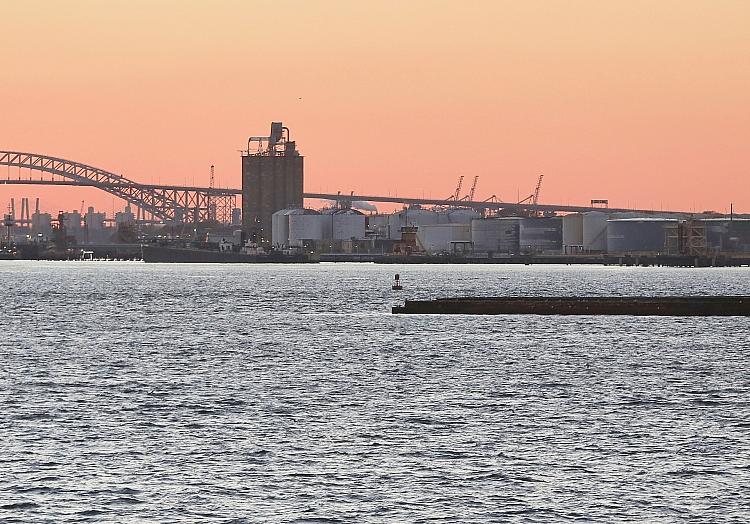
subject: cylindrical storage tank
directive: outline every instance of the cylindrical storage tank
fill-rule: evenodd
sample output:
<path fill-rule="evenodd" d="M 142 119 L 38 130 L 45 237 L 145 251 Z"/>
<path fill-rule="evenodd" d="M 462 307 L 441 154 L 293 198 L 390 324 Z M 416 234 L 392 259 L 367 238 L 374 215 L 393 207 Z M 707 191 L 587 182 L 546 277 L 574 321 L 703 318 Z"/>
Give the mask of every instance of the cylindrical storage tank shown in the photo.
<path fill-rule="evenodd" d="M 651 218 L 641 213 L 633 212 L 618 212 L 610 214 L 609 219 L 616 220 L 624 219 L 641 218 Z"/>
<path fill-rule="evenodd" d="M 566 253 L 574 253 L 583 249 L 583 215 L 578 213 L 565 215 L 562 219 L 562 237 L 563 251 Z"/>
<path fill-rule="evenodd" d="M 506 218 L 499 218 L 477 219 L 473 220 L 471 224 L 471 234 L 474 252 L 486 253 L 519 253 L 519 240 L 520 218 L 510 217 Z"/>
<path fill-rule="evenodd" d="M 660 253 L 665 251 L 667 226 L 674 225 L 677 221 L 672 219 L 656 218 L 632 218 L 628 219 L 612 219 L 607 221 L 607 243 L 608 253 Z"/>
<path fill-rule="evenodd" d="M 584 251 L 591 252 L 605 252 L 607 249 L 607 223 L 608 217 L 606 213 L 595 211 L 583 214 L 582 226 L 583 238 L 583 245 Z"/>
<path fill-rule="evenodd" d="M 272 244 L 275 246 L 283 246 L 288 244 L 289 238 L 288 217 L 286 208 L 274 213 L 272 216 Z"/>
<path fill-rule="evenodd" d="M 407 226 L 414 226 L 438 224 L 438 215 L 433 211 L 416 207 L 411 207 L 390 215 L 388 221 L 388 239 L 401 240 L 401 228 Z"/>
<path fill-rule="evenodd" d="M 388 215 L 367 215 L 366 218 L 366 229 L 371 232 L 378 237 L 384 238 L 388 238 Z"/>
<path fill-rule="evenodd" d="M 546 253 L 560 253 L 562 249 L 562 217 L 532 217 L 521 220 L 519 236 L 520 250 L 523 252 Z"/>
<path fill-rule="evenodd" d="M 479 218 L 481 218 L 481 214 L 472 209 L 466 208 L 460 208 L 458 209 L 454 209 L 440 214 L 438 223 L 471 224 L 472 220 Z"/>
<path fill-rule="evenodd" d="M 289 208 L 278 211 L 272 215 L 272 244 L 276 246 L 283 247 L 289 245 L 289 217 L 293 215 L 318 215 L 319 213 L 315 210 L 300 208 Z"/>
<path fill-rule="evenodd" d="M 429 254 L 433 254 L 451 252 L 451 242 L 471 242 L 471 224 L 432 224 L 419 226 L 417 233 L 417 240 L 420 246 Z"/>
<path fill-rule="evenodd" d="M 367 226 L 371 228 L 384 228 L 388 223 L 388 215 L 367 215 L 366 220 L 367 218 Z"/>
<path fill-rule="evenodd" d="M 322 216 L 318 214 L 294 214 L 289 216 L 289 246 L 301 246 L 303 240 L 319 240 L 323 239 L 323 225 L 326 218 L 330 220 L 330 217 Z"/>
<path fill-rule="evenodd" d="M 730 234 L 729 229 L 730 223 L 729 219 L 706 219 L 698 221 L 705 229 L 707 246 L 710 250 L 717 251 L 727 251 L 729 247 L 729 240 Z"/>
<path fill-rule="evenodd" d="M 750 220 L 746 219 L 735 219 L 729 221 L 728 250 L 735 252 L 739 252 L 746 253 L 750 252 Z"/>
<path fill-rule="evenodd" d="M 354 211 L 352 212 L 337 213 L 333 215 L 333 240 L 339 240 L 362 239 L 365 237 L 365 215 Z"/>

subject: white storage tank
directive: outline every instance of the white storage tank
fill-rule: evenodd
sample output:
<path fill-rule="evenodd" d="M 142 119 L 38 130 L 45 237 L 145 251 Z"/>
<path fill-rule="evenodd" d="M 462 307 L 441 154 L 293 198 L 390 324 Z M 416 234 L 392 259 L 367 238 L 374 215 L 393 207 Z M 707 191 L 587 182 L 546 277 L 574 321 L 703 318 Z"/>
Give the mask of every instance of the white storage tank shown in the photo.
<path fill-rule="evenodd" d="M 563 251 L 566 253 L 574 253 L 583 250 L 584 242 L 583 226 L 584 220 L 584 216 L 579 213 L 574 213 L 563 216 L 562 220 L 562 237 Z"/>
<path fill-rule="evenodd" d="M 451 242 L 471 242 L 471 224 L 432 224 L 419 226 L 417 233 L 417 243 L 429 254 L 434 254 L 451 252 L 452 248 Z"/>
<path fill-rule="evenodd" d="M 296 247 L 301 246 L 305 240 L 323 240 L 323 227 L 326 217 L 316 213 L 317 214 L 295 214 L 289 215 L 289 246 Z"/>
<path fill-rule="evenodd" d="M 330 224 L 325 224 L 323 234 L 325 239 L 341 240 L 360 239 L 365 238 L 365 216 L 361 213 L 355 210 L 340 210 L 324 216 L 331 220 Z"/>
<path fill-rule="evenodd" d="M 316 216 L 320 214 L 317 211 L 309 209 L 297 208 L 286 208 L 278 211 L 272 215 L 272 245 L 279 247 L 284 247 L 289 245 L 290 237 L 290 216 L 305 215 Z"/>
<path fill-rule="evenodd" d="M 470 224 L 473 219 L 481 218 L 481 214 L 474 209 L 466 208 L 458 208 L 456 209 L 450 209 L 441 211 L 437 213 L 437 223 L 441 224 L 446 223 L 466 224 Z"/>
<path fill-rule="evenodd" d="M 583 241 L 584 251 L 591 252 L 603 252 L 607 251 L 607 223 L 608 217 L 606 213 L 595 211 L 584 213 L 582 223 Z"/>
<path fill-rule="evenodd" d="M 522 252 L 545 253 L 560 253 L 562 250 L 562 217 L 531 217 L 525 218 L 521 221 L 519 236 L 520 249 Z"/>
<path fill-rule="evenodd" d="M 519 253 L 519 234 L 521 218 L 515 217 L 498 218 L 476 219 L 471 222 L 471 232 L 474 251 L 480 253 Z"/>
<path fill-rule="evenodd" d="M 287 213 L 288 209 L 282 209 L 272 214 L 272 234 L 271 238 L 273 246 L 283 246 L 288 244 L 289 238 L 289 226 Z"/>
<path fill-rule="evenodd" d="M 607 221 L 607 247 L 609 253 L 660 253 L 665 251 L 666 235 L 667 226 L 673 226 L 678 220 L 661 218 L 629 218 L 625 219 L 611 219 Z"/>
<path fill-rule="evenodd" d="M 416 226 L 438 224 L 438 214 L 431 210 L 423 209 L 417 206 L 413 206 L 390 215 L 388 221 L 388 239 L 401 240 L 401 228 L 407 226 Z"/>

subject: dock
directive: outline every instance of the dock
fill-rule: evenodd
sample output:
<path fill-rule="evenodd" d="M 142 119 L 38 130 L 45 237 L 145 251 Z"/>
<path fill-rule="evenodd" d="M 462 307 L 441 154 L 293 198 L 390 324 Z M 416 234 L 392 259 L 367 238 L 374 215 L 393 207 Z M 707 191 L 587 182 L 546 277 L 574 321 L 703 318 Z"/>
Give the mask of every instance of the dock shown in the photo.
<path fill-rule="evenodd" d="M 442 298 L 431 300 L 406 300 L 403 306 L 393 306 L 392 314 L 454 314 L 477 315 L 619 315 L 642 316 L 750 316 L 750 296 L 670 296 L 596 297 L 592 296 L 584 297 L 474 297 Z"/>

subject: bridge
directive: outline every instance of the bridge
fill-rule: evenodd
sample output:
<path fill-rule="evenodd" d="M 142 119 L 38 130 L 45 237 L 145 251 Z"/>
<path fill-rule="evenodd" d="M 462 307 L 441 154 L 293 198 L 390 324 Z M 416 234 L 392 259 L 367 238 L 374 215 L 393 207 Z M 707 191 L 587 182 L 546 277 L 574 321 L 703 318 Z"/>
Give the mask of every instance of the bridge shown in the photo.
<path fill-rule="evenodd" d="M 236 205 L 236 199 L 241 190 L 167 185 L 142 184 L 122 176 L 86 164 L 40 154 L 9 151 L 0 151 L 0 165 L 19 169 L 18 178 L 0 179 L 0 184 L 68 185 L 95 187 L 118 197 L 165 222 L 202 221 L 213 219 L 223 223 L 230 223 L 232 210 Z M 20 174 L 23 169 L 51 175 L 51 179 L 30 179 L 21 178 Z"/>
<path fill-rule="evenodd" d="M 195 222 L 213 219 L 226 224 L 230 224 L 232 209 L 236 207 L 237 196 L 242 194 L 241 189 L 224 189 L 189 186 L 142 184 L 113 173 L 81 163 L 40 154 L 6 151 L 0 151 L 0 166 L 19 168 L 18 178 L 0 178 L 0 185 L 16 184 L 37 185 L 86 186 L 98 188 L 122 199 L 166 222 Z M 361 201 L 460 207 L 509 212 L 584 212 L 602 209 L 591 206 L 577 206 L 549 204 L 516 203 L 496 201 L 476 201 L 448 199 L 433 199 L 368 195 L 344 194 L 304 193 L 303 198 L 329 200 L 344 202 Z M 608 208 L 608 212 L 636 212 L 644 214 L 659 214 L 670 213 L 689 216 L 691 212 L 624 208 Z M 25 169 L 51 175 L 50 179 L 21 178 L 20 172 Z"/>

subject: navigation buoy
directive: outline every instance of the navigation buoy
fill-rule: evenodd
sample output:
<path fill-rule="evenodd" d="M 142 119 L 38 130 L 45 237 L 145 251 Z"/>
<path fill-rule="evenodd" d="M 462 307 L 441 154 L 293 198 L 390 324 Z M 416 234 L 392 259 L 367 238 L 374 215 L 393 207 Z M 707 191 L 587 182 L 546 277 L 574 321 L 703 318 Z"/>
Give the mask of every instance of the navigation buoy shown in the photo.
<path fill-rule="evenodd" d="M 399 274 L 395 274 L 394 282 L 392 286 L 392 290 L 402 290 L 403 288 L 401 284 L 400 283 L 400 276 Z"/>

